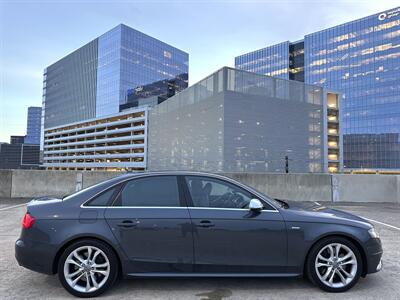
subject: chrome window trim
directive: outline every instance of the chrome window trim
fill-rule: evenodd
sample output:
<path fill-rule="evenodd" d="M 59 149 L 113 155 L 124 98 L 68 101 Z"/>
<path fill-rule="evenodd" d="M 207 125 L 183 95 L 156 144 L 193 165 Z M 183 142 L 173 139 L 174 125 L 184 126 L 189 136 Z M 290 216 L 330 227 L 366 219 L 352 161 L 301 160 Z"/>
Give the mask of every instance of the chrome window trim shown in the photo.
<path fill-rule="evenodd" d="M 179 207 L 159 206 L 83 206 L 83 203 L 80 208 L 99 209 L 113 208 L 120 209 L 132 208 L 137 209 L 196 209 L 217 210 L 225 210 L 244 211 L 250 211 L 250 209 L 234 208 L 227 208 L 207 207 Z M 276 210 L 264 209 L 266 210 L 262 210 L 259 212 L 279 212 Z"/>
<path fill-rule="evenodd" d="M 262 212 L 266 211 L 271 212 L 279 212 L 279 210 L 264 196 L 255 190 L 250 187 L 232 179 L 228 177 L 222 176 L 217 174 L 213 174 L 198 172 L 181 172 L 177 171 L 175 172 L 160 172 L 146 173 L 136 174 L 120 181 L 97 193 L 80 205 L 81 208 L 112 208 L 117 206 L 98 206 L 100 207 L 92 206 L 86 206 L 85 204 L 91 200 L 107 190 L 112 188 L 119 184 L 126 183 L 124 182 L 145 177 L 162 176 L 200 176 L 214 178 L 222 180 L 238 186 L 242 188 L 248 192 L 255 195 L 260 199 L 270 205 L 274 210 L 266 209 L 268 210 L 262 210 Z M 202 209 L 227 209 L 229 208 L 196 207 L 190 207 L 186 206 L 182 207 L 168 207 L 158 207 L 161 208 L 182 208 L 189 209 L 187 208 Z M 132 206 L 130 207 L 126 206 L 122 206 L 118 208 L 154 208 L 154 206 L 146 207 L 142 206 L 138 207 Z M 233 210 L 245 210 L 249 211 L 249 209 L 245 209 L 231 208 Z"/>
<path fill-rule="evenodd" d="M 82 203 L 81 208 L 115 208 L 119 209 L 124 208 L 133 208 L 138 209 L 142 208 L 149 209 L 151 208 L 156 209 L 164 208 L 169 209 L 186 209 L 189 207 L 179 207 L 161 206 L 83 206 L 83 204 Z"/>
<path fill-rule="evenodd" d="M 213 207 L 186 207 L 189 209 L 201 209 L 218 210 L 230 210 L 247 211 L 251 211 L 250 209 L 246 208 L 231 208 Z M 278 212 L 277 210 L 265 209 L 264 209 L 259 212 Z"/>

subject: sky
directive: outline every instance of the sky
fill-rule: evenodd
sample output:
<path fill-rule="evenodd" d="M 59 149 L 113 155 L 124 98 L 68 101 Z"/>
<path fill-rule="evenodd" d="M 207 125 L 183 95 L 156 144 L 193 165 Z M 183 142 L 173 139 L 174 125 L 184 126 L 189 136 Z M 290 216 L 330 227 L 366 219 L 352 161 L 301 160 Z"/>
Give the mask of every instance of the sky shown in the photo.
<path fill-rule="evenodd" d="M 295 41 L 310 33 L 373 14 L 398 6 L 398 0 L 282 0 L 172 0 L 168 1 L 100 0 L 40 0 L 0 0 L 0 142 L 9 142 L 9 135 L 26 135 L 27 107 L 32 106 L 41 106 L 43 69 L 119 24 L 123 23 L 189 53 L 189 84 L 192 85 L 223 66 L 234 66 L 234 57 L 270 45 L 288 40 Z"/>

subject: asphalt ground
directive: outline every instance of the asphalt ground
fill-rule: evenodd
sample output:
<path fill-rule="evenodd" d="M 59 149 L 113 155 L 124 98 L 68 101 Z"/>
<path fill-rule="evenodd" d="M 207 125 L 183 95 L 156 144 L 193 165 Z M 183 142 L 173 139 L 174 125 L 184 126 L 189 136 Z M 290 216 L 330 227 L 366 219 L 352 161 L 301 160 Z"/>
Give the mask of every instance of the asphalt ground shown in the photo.
<path fill-rule="evenodd" d="M 301 278 L 202 278 L 169 279 L 161 278 L 132 279 L 120 281 L 108 292 L 99 298 L 104 299 L 209 299 L 213 300 L 224 299 L 373 299 L 400 299 L 400 206 L 388 204 L 361 204 L 350 203 L 337 205 L 330 203 L 334 207 L 368 218 L 375 226 L 381 237 L 384 249 L 383 262 L 383 269 L 379 272 L 360 279 L 359 283 L 345 294 L 333 294 L 324 292 L 311 284 L 308 280 Z M 20 233 L 21 220 L 25 211 L 25 203 L 27 199 L 4 199 L 0 200 L 0 299 L 69 299 L 73 298 L 62 288 L 57 276 L 49 276 L 33 272 L 19 266 L 14 257 L 14 244 Z"/>

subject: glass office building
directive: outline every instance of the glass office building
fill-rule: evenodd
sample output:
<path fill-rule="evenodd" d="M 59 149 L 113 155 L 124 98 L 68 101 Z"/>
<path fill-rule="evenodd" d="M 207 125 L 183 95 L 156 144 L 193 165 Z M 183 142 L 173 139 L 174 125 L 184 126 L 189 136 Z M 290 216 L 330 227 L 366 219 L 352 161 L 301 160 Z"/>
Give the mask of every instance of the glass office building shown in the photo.
<path fill-rule="evenodd" d="M 265 75 L 272 76 L 285 79 L 289 79 L 289 41 L 287 41 L 282 43 L 268 47 L 252 52 L 239 56 L 235 58 L 235 68 L 252 72 Z"/>
<path fill-rule="evenodd" d="M 287 76 L 293 79 L 339 91 L 342 93 L 341 114 L 341 131 L 343 135 L 344 149 L 344 168 L 351 169 L 400 169 L 400 8 L 396 8 L 317 32 L 306 35 L 303 40 L 295 43 L 286 42 L 289 61 L 287 65 L 287 58 L 282 59 L 282 64 L 288 67 Z M 274 71 L 276 63 L 270 66 L 267 62 L 264 66 L 257 65 L 258 70 L 250 68 L 257 61 L 264 60 L 256 55 L 260 50 L 240 56 L 235 59 L 235 66 L 240 69 L 266 74 Z M 270 56 L 280 57 L 285 51 L 275 45 L 262 50 Z M 297 63 L 292 59 L 297 55 Z"/>
<path fill-rule="evenodd" d="M 144 86 L 165 80 L 167 86 L 171 81 L 175 83 L 174 90 L 179 91 L 187 87 L 188 83 L 188 54 L 178 49 L 129 27 L 121 24 L 48 67 L 44 70 L 43 97 L 43 129 L 117 113 L 128 107 L 128 91 L 135 89 L 140 89 Z M 148 96 L 146 94 L 142 94 L 143 99 Z"/>
<path fill-rule="evenodd" d="M 28 107 L 27 124 L 27 133 L 25 137 L 24 142 L 26 144 L 40 144 L 40 140 L 41 120 L 41 116 L 42 108 L 40 107 Z"/>

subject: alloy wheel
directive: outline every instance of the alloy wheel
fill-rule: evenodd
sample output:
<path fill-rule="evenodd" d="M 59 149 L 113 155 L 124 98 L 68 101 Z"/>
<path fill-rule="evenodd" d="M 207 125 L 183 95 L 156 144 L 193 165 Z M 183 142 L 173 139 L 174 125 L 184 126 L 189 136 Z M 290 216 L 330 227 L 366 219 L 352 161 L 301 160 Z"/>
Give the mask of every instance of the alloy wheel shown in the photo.
<path fill-rule="evenodd" d="M 322 283 L 331 288 L 343 288 L 350 284 L 354 279 L 356 275 L 358 266 L 356 257 L 353 251 L 346 245 L 339 243 L 330 243 L 322 248 L 318 253 L 315 259 L 315 270 L 318 277 Z"/>
<path fill-rule="evenodd" d="M 64 277 L 69 286 L 76 291 L 84 293 L 90 293 L 98 290 L 106 283 L 110 273 L 110 263 L 106 254 L 100 249 L 94 246 L 82 246 L 72 251 L 68 256 L 64 264 Z"/>

